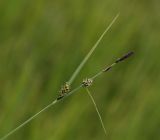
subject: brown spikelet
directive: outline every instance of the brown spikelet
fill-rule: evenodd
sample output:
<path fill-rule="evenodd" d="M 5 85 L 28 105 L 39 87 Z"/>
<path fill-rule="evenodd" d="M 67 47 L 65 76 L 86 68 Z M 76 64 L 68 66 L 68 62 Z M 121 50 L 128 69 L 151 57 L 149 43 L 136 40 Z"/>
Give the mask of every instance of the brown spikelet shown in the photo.
<path fill-rule="evenodd" d="M 117 59 L 115 63 L 120 63 L 118 62 L 123 61 L 133 55 L 135 53 L 132 51 L 130 52 L 129 52 L 123 56 L 121 58 Z"/>

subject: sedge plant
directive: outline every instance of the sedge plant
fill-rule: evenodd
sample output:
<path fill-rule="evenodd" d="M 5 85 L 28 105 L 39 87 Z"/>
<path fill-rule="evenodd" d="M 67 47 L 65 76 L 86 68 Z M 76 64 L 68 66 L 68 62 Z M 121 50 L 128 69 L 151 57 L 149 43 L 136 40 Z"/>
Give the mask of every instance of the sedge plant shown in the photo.
<path fill-rule="evenodd" d="M 74 81 L 76 77 L 77 77 L 79 73 L 93 53 L 98 46 L 105 35 L 109 30 L 112 26 L 113 24 L 117 19 L 119 15 L 118 13 L 107 27 L 99 38 L 93 46 L 89 52 L 84 58 L 80 64 L 72 75 L 70 79 L 66 82 L 65 86 L 62 86 L 61 93 L 63 93 L 56 98 L 58 99 L 56 99 L 49 104 L 38 112 L 25 121 L 17 127 L 12 130 L 2 137 L 1 136 L 0 140 L 5 140 L 10 136 L 16 132 L 30 122 L 34 119 L 38 117 L 40 114 L 44 112 L 51 107 L 59 102 L 63 100 L 67 97 L 71 95 L 77 91 L 81 88 L 86 88 L 86 90 L 93 103 L 100 120 L 101 123 L 104 131 L 106 135 L 106 130 L 100 114 L 96 104 L 93 97 L 90 92 L 88 88 L 89 85 L 84 85 L 89 83 L 85 83 L 89 81 L 92 83 L 93 80 L 100 75 L 105 72 L 111 69 L 114 65 L 123 60 L 127 58 L 133 54 L 133 52 L 131 52 L 116 60 L 115 63 L 114 63 L 108 67 L 104 69 L 95 75 L 91 78 L 89 79 L 85 79 L 88 81 L 84 81 L 78 86 L 75 89 L 71 90 L 70 91 L 70 86 Z"/>

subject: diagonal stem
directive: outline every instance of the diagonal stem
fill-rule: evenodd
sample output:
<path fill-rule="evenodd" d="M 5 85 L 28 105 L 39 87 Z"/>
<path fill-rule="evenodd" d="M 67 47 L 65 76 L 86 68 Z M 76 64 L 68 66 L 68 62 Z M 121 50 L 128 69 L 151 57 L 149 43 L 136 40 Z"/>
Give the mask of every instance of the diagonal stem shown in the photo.
<path fill-rule="evenodd" d="M 24 122 L 20 125 L 11 131 L 6 135 L 4 137 L 0 138 L 0 140 L 4 140 L 14 133 L 27 124 L 34 119 L 40 114 L 48 109 L 52 106 L 57 103 L 57 100 L 55 100 L 55 101 L 51 103 L 37 113 Z"/>
<path fill-rule="evenodd" d="M 106 33 L 107 33 L 114 23 L 119 16 L 119 12 L 114 18 L 112 21 L 102 34 L 94 45 L 89 52 L 82 61 L 73 74 L 69 80 L 68 83 L 69 84 L 71 85 L 76 77 L 79 73 L 82 68 L 87 61 L 95 50 L 103 38 Z"/>
<path fill-rule="evenodd" d="M 12 130 L 4 136 L 1 138 L 0 139 L 0 140 L 4 140 L 8 138 L 9 136 L 13 134 L 21 128 L 28 124 L 31 121 L 37 117 L 42 113 L 44 112 L 51 107 L 60 101 L 64 100 L 67 97 L 71 95 L 77 91 L 82 87 L 84 86 L 81 84 L 76 88 L 72 90 L 72 91 L 68 93 L 64 96 L 63 97 L 63 98 L 58 99 L 58 98 L 44 108 L 34 115 L 20 125 L 14 129 Z M 132 55 L 133 55 L 133 52 L 130 52 L 128 53 L 115 61 L 115 63 L 114 63 L 105 69 L 104 69 L 97 74 L 92 77 L 91 79 L 95 79 L 98 75 L 99 76 L 105 72 L 106 72 L 112 68 L 116 64 L 128 58 Z M 106 131 L 104 126 L 103 123 L 102 119 L 97 107 L 95 102 L 93 98 L 88 89 L 87 88 L 87 92 L 91 98 L 93 103 L 94 103 L 96 110 L 100 119 L 102 125 L 105 132 L 106 135 Z"/>

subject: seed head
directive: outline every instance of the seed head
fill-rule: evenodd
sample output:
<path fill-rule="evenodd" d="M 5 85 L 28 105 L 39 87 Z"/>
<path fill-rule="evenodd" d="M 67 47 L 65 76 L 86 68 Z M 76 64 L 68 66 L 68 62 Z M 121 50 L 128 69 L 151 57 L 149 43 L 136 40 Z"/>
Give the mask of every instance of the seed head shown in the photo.
<path fill-rule="evenodd" d="M 61 86 L 61 90 L 60 91 L 59 90 L 60 94 L 57 99 L 60 99 L 64 97 L 65 95 L 66 94 L 70 92 L 70 85 L 66 82 L 65 84 Z"/>
<path fill-rule="evenodd" d="M 90 79 L 86 78 L 87 79 L 84 79 L 82 83 L 83 87 L 88 87 L 92 85 L 93 81 L 94 80 Z"/>

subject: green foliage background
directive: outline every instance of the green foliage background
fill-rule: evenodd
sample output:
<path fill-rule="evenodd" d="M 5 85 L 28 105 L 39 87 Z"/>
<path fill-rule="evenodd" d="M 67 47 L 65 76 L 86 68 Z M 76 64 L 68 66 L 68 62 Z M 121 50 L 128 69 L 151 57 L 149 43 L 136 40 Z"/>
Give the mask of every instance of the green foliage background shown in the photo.
<path fill-rule="evenodd" d="M 160 34 L 160 0 L 124 0 L 120 1 L 116 0 L 54 0 L 1 0 L 0 3 L 0 136 L 4 136 L 8 132 L 48 104 L 56 98 L 61 85 L 69 79 L 75 69 L 116 14 L 120 11 L 120 16 L 116 22 L 100 44 L 77 78 L 72 87 L 75 87 L 85 78 L 93 75 L 120 56 L 129 50 L 134 50 L 136 54 L 132 58 L 114 68 L 114 69 L 98 78 L 90 89 L 96 101 L 109 134 L 108 138 L 105 137 L 93 105 L 84 89 L 80 90 L 74 95 L 61 102 L 48 110 L 26 126 L 7 139 L 10 140 L 100 140 L 104 139 L 113 140 L 156 140 L 160 139 L 159 131 L 160 129 L 160 66 Z"/>

